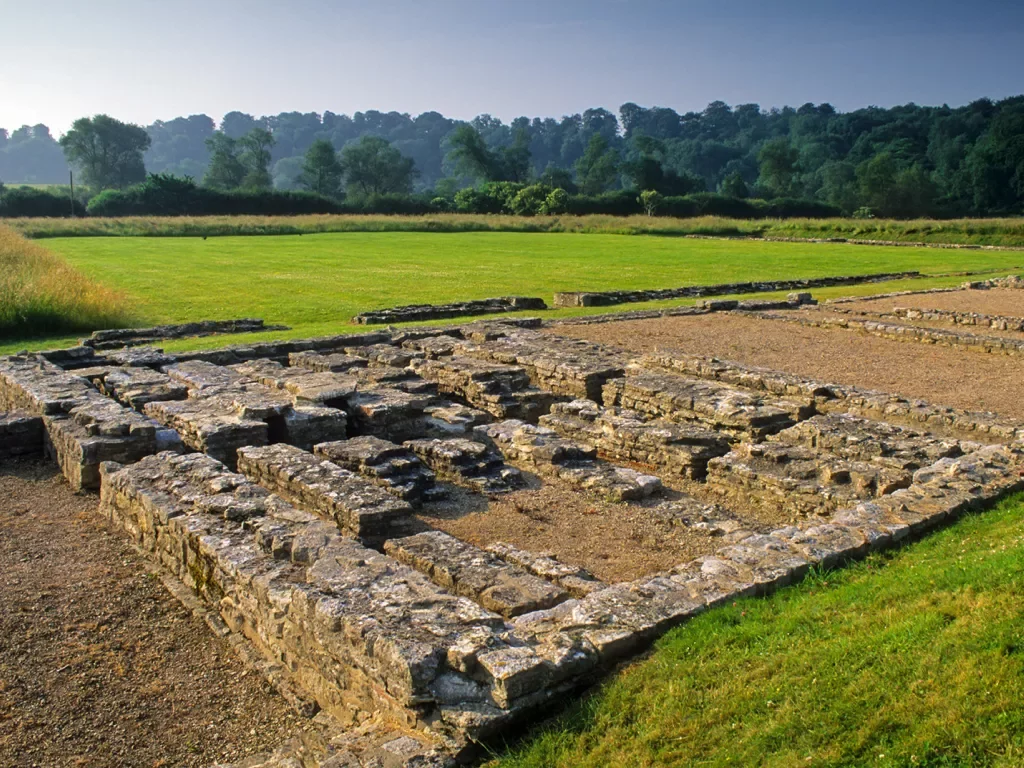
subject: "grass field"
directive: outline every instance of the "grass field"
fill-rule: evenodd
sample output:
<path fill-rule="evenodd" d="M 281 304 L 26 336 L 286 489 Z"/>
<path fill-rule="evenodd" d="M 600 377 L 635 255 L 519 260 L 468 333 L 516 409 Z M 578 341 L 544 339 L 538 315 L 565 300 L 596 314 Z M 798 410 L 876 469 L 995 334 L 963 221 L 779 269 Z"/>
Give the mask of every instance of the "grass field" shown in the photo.
<path fill-rule="evenodd" d="M 1024 218 L 895 221 L 882 219 L 774 219 L 746 220 L 707 216 L 686 219 L 639 216 L 618 217 L 605 215 L 525 217 L 494 215 L 438 214 L 417 216 L 355 215 L 156 217 L 57 219 L 9 219 L 7 223 L 31 238 L 83 236 L 204 236 L 308 234 L 330 232 L 541 232 L 680 236 L 689 235 L 800 238 L 838 238 L 942 244 L 966 244 L 1024 248 Z"/>
<path fill-rule="evenodd" d="M 47 247 L 90 277 L 127 295 L 140 322 L 155 323 L 254 316 L 291 326 L 293 330 L 243 337 L 249 339 L 302 337 L 356 329 L 347 323 L 352 315 L 365 310 L 410 303 L 435 303 L 513 294 L 539 296 L 549 301 L 555 291 L 675 287 L 689 284 L 879 272 L 915 269 L 932 274 L 971 269 L 1004 274 L 1024 264 L 1024 254 L 1013 251 L 972 251 L 811 243 L 786 243 L 539 233 L 391 233 L 327 234 L 304 236 L 193 238 L 62 238 L 45 241 Z M 33 341 L 17 338 L 0 343 L 0 353 L 28 345 L 37 348 L 67 343 L 68 337 Z M 168 349 L 223 345 L 222 337 L 171 343 Z M 858 288 L 864 294 L 904 288 L 911 284 L 886 283 Z M 590 309 L 544 313 L 551 317 L 594 312 Z M 686 303 L 677 301 L 630 305 L 626 309 Z M 923 284 L 958 284 L 963 278 L 950 277 Z M 815 292 L 823 297 L 853 290 Z"/>
<path fill-rule="evenodd" d="M 611 766 L 762 766 L 1007 767 L 1024 765 L 1024 568 L 1024 497 L 1018 496 L 909 547 L 837 572 L 818 574 L 767 599 L 746 599 L 707 613 L 663 637 L 650 657 L 630 667 L 604 688 L 494 762 L 489 768 L 557 768 Z"/>

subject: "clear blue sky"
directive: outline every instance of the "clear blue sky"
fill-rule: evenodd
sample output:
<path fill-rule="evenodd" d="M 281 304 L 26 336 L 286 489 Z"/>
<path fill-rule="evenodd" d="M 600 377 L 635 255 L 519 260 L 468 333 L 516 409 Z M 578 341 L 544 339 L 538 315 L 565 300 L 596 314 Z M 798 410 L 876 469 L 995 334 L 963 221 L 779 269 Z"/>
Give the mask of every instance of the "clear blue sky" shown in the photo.
<path fill-rule="evenodd" d="M 0 0 L 0 125 L 9 129 L 42 121 L 59 134 L 77 117 L 102 112 L 138 123 L 204 112 L 217 119 L 232 109 L 259 115 L 288 111 L 348 113 L 371 109 L 418 113 L 432 109 L 460 119 L 487 112 L 507 120 L 519 115 L 556 117 L 600 105 L 615 111 L 626 101 L 691 111 L 719 98 L 731 104 L 755 102 L 765 107 L 828 101 L 841 110 L 908 103 L 961 105 L 984 95 L 996 99 L 1024 92 L 1024 2 L 1008 0 L 857 0 L 403 0 L 244 0 Z"/>

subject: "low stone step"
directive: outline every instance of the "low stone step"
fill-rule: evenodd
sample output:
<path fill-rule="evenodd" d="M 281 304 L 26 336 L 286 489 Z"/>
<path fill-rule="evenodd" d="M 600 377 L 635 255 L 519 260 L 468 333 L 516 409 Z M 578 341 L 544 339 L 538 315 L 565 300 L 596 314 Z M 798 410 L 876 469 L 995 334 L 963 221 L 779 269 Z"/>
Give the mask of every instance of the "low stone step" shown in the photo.
<path fill-rule="evenodd" d="M 613 461 L 627 462 L 690 479 L 701 479 L 705 476 L 708 460 L 729 452 L 729 442 L 723 434 L 696 424 L 679 424 L 660 419 L 646 420 L 638 413 L 617 408 L 604 408 L 589 400 L 576 400 L 569 403 L 555 404 L 548 415 L 541 417 L 540 425 L 554 430 L 560 435 L 594 445 L 600 457 Z"/>
<path fill-rule="evenodd" d="M 362 436 L 347 440 L 322 443 L 314 446 L 314 454 L 343 468 L 358 473 L 397 497 L 415 505 L 442 497 L 444 492 L 435 485 L 435 476 L 409 448 L 372 436 Z"/>
<path fill-rule="evenodd" d="M 507 562 L 493 554 L 439 531 L 430 531 L 399 539 L 392 539 L 385 543 L 385 553 L 425 574 L 437 584 L 457 594 L 470 598 L 486 609 L 510 617 L 551 607 L 569 598 L 569 594 L 560 587 Z"/>
<path fill-rule="evenodd" d="M 535 468 L 540 474 L 557 477 L 590 492 L 616 502 L 646 498 L 661 489 L 661 481 L 657 477 L 595 459 L 596 450 L 591 446 L 563 438 L 551 429 L 536 426 L 517 420 L 510 420 L 479 427 L 474 432 L 481 440 L 493 445 L 507 458 Z"/>
<path fill-rule="evenodd" d="M 517 469 L 505 465 L 500 455 L 491 447 L 482 443 L 462 438 L 447 439 L 420 439 L 407 441 L 404 445 L 413 451 L 441 478 L 482 493 L 493 494 L 509 492 L 522 486 L 522 475 Z"/>
<path fill-rule="evenodd" d="M 94 381 L 102 393 L 140 412 L 146 403 L 162 401 L 184 400 L 188 395 L 188 386 L 176 381 L 166 374 L 146 368 L 129 367 L 110 370 L 101 380 Z"/>
<path fill-rule="evenodd" d="M 386 537 L 405 535 L 415 524 L 410 505 L 356 474 L 303 450 L 287 445 L 279 444 L 270 446 L 242 448 L 238 450 L 238 467 L 240 472 L 258 484 L 292 501 L 301 507 L 336 521 L 339 527 L 361 538 L 378 541 Z"/>
<path fill-rule="evenodd" d="M 487 551 L 514 565 L 521 567 L 533 574 L 556 584 L 570 593 L 573 597 L 580 598 L 605 587 L 605 583 L 598 580 L 585 569 L 558 561 L 554 556 L 547 553 L 536 553 L 520 549 L 504 542 L 496 542 L 485 547 Z"/>

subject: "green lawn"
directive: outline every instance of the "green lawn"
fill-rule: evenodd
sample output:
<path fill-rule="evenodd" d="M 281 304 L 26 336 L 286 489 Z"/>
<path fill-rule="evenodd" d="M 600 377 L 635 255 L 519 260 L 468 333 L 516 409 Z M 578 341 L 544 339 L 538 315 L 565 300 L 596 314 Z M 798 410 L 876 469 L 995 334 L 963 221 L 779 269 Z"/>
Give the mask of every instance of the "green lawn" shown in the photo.
<path fill-rule="evenodd" d="M 512 294 L 540 296 L 549 301 L 554 291 L 673 287 L 690 284 L 918 269 L 930 273 L 982 268 L 1004 274 L 1024 263 L 1024 253 L 1016 252 L 689 239 L 673 237 L 551 233 L 423 233 L 385 232 L 289 236 L 194 238 L 93 237 L 48 239 L 44 244 L 90 276 L 129 295 L 139 324 L 255 316 L 293 327 L 290 333 L 263 334 L 248 338 L 298 337 L 354 330 L 347 320 L 360 311 L 402 304 L 443 302 Z M 21 340 L 0 344 L 0 353 L 26 346 L 38 348 L 67 343 L 69 339 Z M 221 338 L 167 345 L 171 349 L 224 344 Z M 885 284 L 866 288 L 870 293 L 900 287 Z M 563 310 L 549 315 L 581 314 L 580 310 Z M 949 278 L 944 284 L 960 283 L 961 278 Z M 627 305 L 616 309 L 637 309 L 643 305 Z"/>
<path fill-rule="evenodd" d="M 1024 766 L 1024 496 L 1017 496 L 909 547 L 842 570 L 814 576 L 767 599 L 745 599 L 703 615 L 663 637 L 649 657 L 628 668 L 600 691 L 553 722 L 538 728 L 523 744 L 493 762 L 492 768 L 556 768 L 608 766 Z"/>

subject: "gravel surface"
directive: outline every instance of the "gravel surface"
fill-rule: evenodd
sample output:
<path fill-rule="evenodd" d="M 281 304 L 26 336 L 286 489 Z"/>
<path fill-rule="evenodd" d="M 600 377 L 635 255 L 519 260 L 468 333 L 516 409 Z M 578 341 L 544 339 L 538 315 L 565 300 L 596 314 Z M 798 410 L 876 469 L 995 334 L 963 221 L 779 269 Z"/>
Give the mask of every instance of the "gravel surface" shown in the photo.
<path fill-rule="evenodd" d="M 121 533 L 110 529 L 97 512 L 96 496 L 73 496 L 53 464 L 28 462 L 0 464 L 0 743 L 0 766 L 146 766 L 201 766 L 271 750 L 291 735 L 302 721 L 256 672 L 250 671 L 223 642 L 170 595 Z"/>
<path fill-rule="evenodd" d="M 419 517 L 427 524 L 480 547 L 500 541 L 534 552 L 551 552 L 562 562 L 584 567 L 599 579 L 610 583 L 633 579 L 689 561 L 700 555 L 712 552 L 722 545 L 721 540 L 637 504 L 621 504 L 600 501 L 558 481 L 545 480 L 543 487 L 533 490 L 523 490 L 490 499 L 456 490 L 451 499 L 426 507 Z M 657 497 L 646 504 L 653 506 L 667 497 Z"/>
<path fill-rule="evenodd" d="M 560 326 L 556 333 L 621 346 L 639 353 L 660 350 L 715 356 L 722 359 L 793 372 L 826 381 L 892 392 L 965 409 L 994 411 L 1006 416 L 1024 419 L 1024 399 L 1020 395 L 1020 382 L 1024 369 L 1024 358 L 913 342 L 889 340 L 848 330 L 805 327 L 790 323 L 720 313 L 708 315 L 619 322 L 588 326 Z"/>
<path fill-rule="evenodd" d="M 1024 290 L 1014 289 L 990 289 L 986 290 L 971 290 L 926 294 L 918 294 L 840 304 L 836 306 L 846 308 L 890 312 L 894 307 L 940 309 L 965 312 L 975 312 L 983 314 L 1024 317 Z M 829 307 L 824 303 L 823 308 Z"/>

